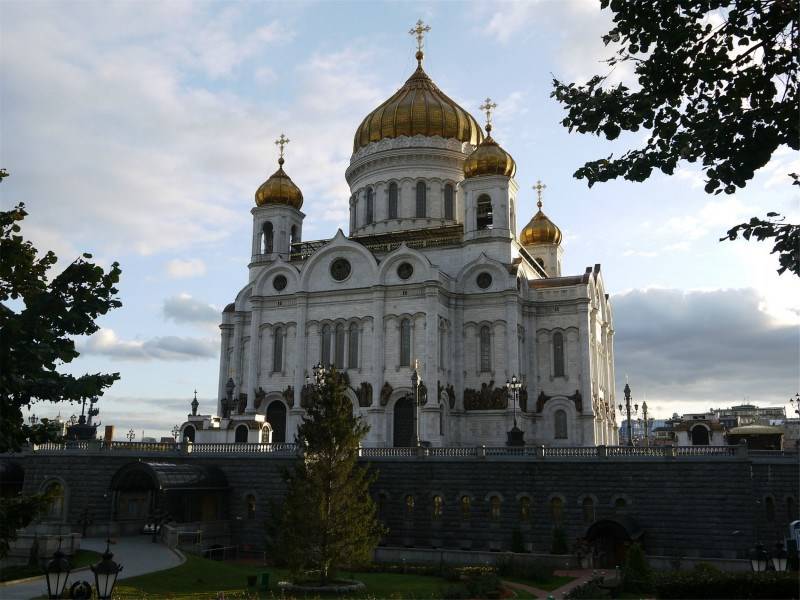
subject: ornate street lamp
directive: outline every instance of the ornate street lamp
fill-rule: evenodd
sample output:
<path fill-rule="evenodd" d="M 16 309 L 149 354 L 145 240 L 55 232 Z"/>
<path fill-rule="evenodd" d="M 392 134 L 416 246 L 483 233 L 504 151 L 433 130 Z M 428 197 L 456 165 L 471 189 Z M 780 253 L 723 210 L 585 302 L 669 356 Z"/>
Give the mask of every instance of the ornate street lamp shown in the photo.
<path fill-rule="evenodd" d="M 127 438 L 129 442 L 132 442 L 135 438 L 135 431 L 131 428 L 127 434 Z"/>
<path fill-rule="evenodd" d="M 513 427 L 507 434 L 507 446 L 524 446 L 524 432 L 519 429 L 517 425 L 517 406 L 519 394 L 522 384 L 516 375 L 512 375 L 511 379 L 506 381 L 506 389 L 508 393 L 512 398 L 513 404 Z"/>
<path fill-rule="evenodd" d="M 71 566 L 64 553 L 60 551 L 61 541 L 59 539 L 59 545 L 51 560 L 47 563 L 45 571 L 48 590 L 48 598 L 53 599 L 57 599 L 61 598 L 71 570 Z"/>
<path fill-rule="evenodd" d="M 415 417 L 414 438 L 413 442 L 416 447 L 420 446 L 419 429 L 419 386 L 421 382 L 421 379 L 418 373 L 418 361 L 415 360 L 415 363 L 411 378 L 412 388 L 414 390 L 415 412 Z"/>
<path fill-rule="evenodd" d="M 627 415 L 627 419 L 628 439 L 627 446 L 634 446 L 632 433 L 631 410 L 631 390 L 627 381 L 624 389 L 625 405 L 624 405 Z M 634 404 L 634 413 L 638 411 L 638 404 Z M 623 412 L 623 404 L 619 404 L 619 408 L 620 412 Z"/>
<path fill-rule="evenodd" d="M 752 571 L 758 573 L 765 572 L 767 568 L 769 558 L 767 553 L 762 544 L 757 544 L 751 551 L 751 558 L 750 556 Z"/>
<path fill-rule="evenodd" d="M 107 546 L 100 562 L 90 567 L 95 577 L 97 595 L 99 600 L 111 600 L 113 591 L 118 574 L 122 571 L 123 567 L 113 560 L 113 555 L 109 549 L 110 540 L 107 540 Z"/>
<path fill-rule="evenodd" d="M 645 447 L 649 447 L 649 443 L 648 430 L 649 428 L 647 412 L 647 406 L 646 401 L 643 401 L 642 408 L 643 414 L 644 436 L 644 443 Z"/>
<path fill-rule="evenodd" d="M 795 397 L 790 397 L 789 401 L 791 408 L 792 406 L 792 411 L 800 417 L 800 393 L 796 393 Z"/>
<path fill-rule="evenodd" d="M 783 544 L 777 541 L 774 553 L 771 560 L 773 567 L 776 572 L 784 572 L 787 570 L 788 560 L 788 554 L 785 549 Z"/>

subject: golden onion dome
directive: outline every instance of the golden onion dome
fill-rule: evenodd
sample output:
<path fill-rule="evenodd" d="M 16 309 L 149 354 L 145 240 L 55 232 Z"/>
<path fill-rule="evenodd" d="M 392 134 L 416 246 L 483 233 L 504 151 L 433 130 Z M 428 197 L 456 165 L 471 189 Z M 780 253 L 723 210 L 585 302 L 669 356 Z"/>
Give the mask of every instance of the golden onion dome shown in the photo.
<path fill-rule="evenodd" d="M 491 136 L 491 124 L 486 125 L 487 136 L 467 158 L 464 164 L 464 172 L 466 179 L 483 175 L 502 175 L 508 177 L 513 177 L 516 170 L 516 164 L 511 155 L 495 142 Z"/>
<path fill-rule="evenodd" d="M 282 156 L 278 161 L 279 165 L 278 170 L 269 177 L 258 189 L 255 194 L 255 201 L 257 206 L 262 206 L 268 204 L 281 204 L 291 206 L 299 210 L 303 203 L 303 196 L 301 191 L 286 173 L 283 169 L 284 160 Z"/>
<path fill-rule="evenodd" d="M 542 205 L 541 199 L 538 200 L 537 205 L 539 209 L 528 224 L 521 230 L 519 241 L 523 246 L 543 244 L 560 244 L 562 237 L 562 231 L 541 211 Z"/>
<path fill-rule="evenodd" d="M 364 118 L 355 133 L 353 152 L 373 142 L 388 138 L 421 135 L 429 137 L 438 136 L 476 145 L 482 141 L 483 134 L 475 118 L 446 95 L 436 86 L 422 68 L 422 52 L 418 51 L 416 56 L 418 61 L 418 68 L 398 91 Z"/>

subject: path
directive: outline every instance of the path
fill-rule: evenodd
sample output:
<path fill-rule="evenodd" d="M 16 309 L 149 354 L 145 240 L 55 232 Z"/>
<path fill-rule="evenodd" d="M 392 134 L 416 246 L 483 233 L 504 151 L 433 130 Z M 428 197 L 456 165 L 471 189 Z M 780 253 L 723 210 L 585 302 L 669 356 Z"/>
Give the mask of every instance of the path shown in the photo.
<path fill-rule="evenodd" d="M 153 544 L 149 536 L 117 538 L 117 543 L 109 546 L 116 562 L 124 567 L 119 577 L 120 580 L 177 566 L 184 562 L 185 558 L 160 543 Z M 44 576 L 14 584 L 0 584 L 0 600 L 27 600 L 41 596 L 47 596 L 47 586 Z M 81 543 L 81 548 L 101 553 L 105 551 L 106 543 L 104 538 L 84 538 Z M 93 574 L 87 567 L 70 574 L 67 589 L 75 581 L 86 580 L 94 586 Z"/>
<path fill-rule="evenodd" d="M 535 596 L 539 599 L 544 600 L 551 596 L 554 598 L 561 598 L 576 587 L 590 580 L 596 572 L 590 569 L 583 569 L 579 570 L 558 570 L 554 571 L 554 575 L 575 577 L 575 579 L 551 591 L 543 590 L 529 585 L 502 580 L 503 585 L 509 588 L 525 591 Z"/>

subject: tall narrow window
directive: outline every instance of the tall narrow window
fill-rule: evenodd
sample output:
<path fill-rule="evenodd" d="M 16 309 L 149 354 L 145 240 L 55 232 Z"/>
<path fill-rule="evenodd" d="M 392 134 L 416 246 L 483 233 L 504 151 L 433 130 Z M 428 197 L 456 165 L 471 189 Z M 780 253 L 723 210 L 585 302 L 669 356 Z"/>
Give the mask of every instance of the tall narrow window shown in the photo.
<path fill-rule="evenodd" d="M 356 230 L 356 222 L 357 206 L 356 202 L 355 197 L 351 197 L 350 204 L 350 227 L 351 231 Z"/>
<path fill-rule="evenodd" d="M 439 423 L 439 433 L 442 437 L 444 434 L 444 407 L 440 405 L 439 409 L 439 413 L 438 417 Z"/>
<path fill-rule="evenodd" d="M 248 427 L 245 425 L 239 425 L 235 431 L 235 443 L 247 443 L 248 439 Z"/>
<path fill-rule="evenodd" d="M 463 495 L 460 500 L 461 510 L 461 516 L 462 520 L 467 520 L 470 518 L 471 508 L 471 499 L 468 495 Z"/>
<path fill-rule="evenodd" d="M 554 435 L 555 439 L 568 439 L 567 422 L 567 416 L 565 411 L 560 409 L 555 412 L 554 417 Z"/>
<path fill-rule="evenodd" d="M 299 243 L 300 240 L 298 239 L 297 230 L 297 226 L 293 225 L 290 230 L 290 253 L 292 250 L 291 246 L 294 244 Z"/>
<path fill-rule="evenodd" d="M 511 230 L 512 236 L 516 238 L 517 234 L 516 229 L 516 223 L 515 204 L 513 198 L 510 202 L 510 214 Z"/>
<path fill-rule="evenodd" d="M 263 231 L 263 248 L 262 246 L 263 253 L 268 254 L 273 252 L 273 240 L 274 236 L 273 231 L 273 226 L 271 222 L 267 221 L 262 225 Z"/>
<path fill-rule="evenodd" d="M 491 372 L 491 335 L 489 326 L 485 326 L 480 329 L 479 339 L 480 343 L 480 372 Z"/>
<path fill-rule="evenodd" d="M 529 497 L 522 497 L 520 500 L 520 522 L 528 522 L 530 519 L 530 506 L 531 502 Z"/>
<path fill-rule="evenodd" d="M 493 215 L 491 198 L 486 194 L 479 196 L 476 207 L 476 228 L 479 230 L 487 230 L 492 229 L 493 223 Z"/>
<path fill-rule="evenodd" d="M 337 324 L 334 331 L 335 340 L 334 341 L 334 365 L 337 369 L 341 369 L 344 367 L 345 345 L 345 330 L 343 324 Z"/>
<path fill-rule="evenodd" d="M 584 524 L 590 524 L 594 522 L 595 518 L 595 510 L 594 503 L 593 499 L 589 497 L 585 497 L 582 502 L 582 507 Z"/>
<path fill-rule="evenodd" d="M 246 496 L 246 517 L 249 521 L 255 519 L 256 513 L 256 499 L 254 495 L 250 494 Z"/>
<path fill-rule="evenodd" d="M 410 518 L 413 514 L 415 506 L 415 500 L 413 495 L 407 495 L 405 498 L 406 516 Z"/>
<path fill-rule="evenodd" d="M 556 377 L 563 377 L 565 373 L 564 364 L 564 345 L 563 334 L 560 332 L 556 332 L 553 336 L 553 375 Z"/>
<path fill-rule="evenodd" d="M 355 322 L 350 324 L 349 331 L 348 363 L 348 368 L 353 369 L 358 368 L 359 340 L 359 333 L 358 326 Z"/>
<path fill-rule="evenodd" d="M 274 330 L 273 339 L 273 366 L 272 371 L 275 373 L 283 371 L 283 340 L 284 334 L 282 328 L 279 327 Z"/>
<path fill-rule="evenodd" d="M 410 366 L 411 362 L 411 324 L 410 320 L 406 318 L 401 321 L 400 328 L 400 366 Z"/>
<path fill-rule="evenodd" d="M 563 517 L 563 500 L 559 497 L 551 498 L 550 505 L 551 518 L 554 525 L 557 526 L 561 525 Z"/>
<path fill-rule="evenodd" d="M 440 327 L 439 332 L 439 367 L 444 370 L 446 370 L 446 331 L 445 327 Z"/>
<path fill-rule="evenodd" d="M 388 200 L 388 209 L 387 213 L 389 219 L 396 219 L 398 216 L 398 185 L 395 183 L 391 183 L 389 187 Z"/>
<path fill-rule="evenodd" d="M 437 520 L 441 518 L 443 509 L 443 500 L 441 496 L 437 495 L 433 499 L 433 519 Z"/>
<path fill-rule="evenodd" d="M 370 224 L 374 222 L 374 191 L 372 188 L 368 188 L 366 194 L 366 212 L 365 223 Z"/>
<path fill-rule="evenodd" d="M 62 484 L 58 482 L 53 482 L 48 485 L 46 489 L 46 493 L 49 497 L 50 502 L 47 514 L 48 518 L 53 519 L 61 519 L 63 516 L 64 508 L 65 490 Z"/>
<path fill-rule="evenodd" d="M 422 218 L 426 217 L 426 186 L 425 182 L 421 181 L 416 184 L 416 209 L 415 216 L 418 218 Z"/>
<path fill-rule="evenodd" d="M 331 356 L 330 352 L 331 348 L 331 329 L 330 325 L 324 325 L 322 329 L 321 340 L 321 347 L 320 362 L 326 367 L 330 366 L 330 360 Z"/>
<path fill-rule="evenodd" d="M 450 184 L 446 184 L 444 190 L 444 218 L 448 220 L 454 220 L 454 187 Z"/>
<path fill-rule="evenodd" d="M 492 496 L 490 499 L 490 515 L 492 521 L 499 521 L 501 514 L 501 499 L 497 496 Z"/>

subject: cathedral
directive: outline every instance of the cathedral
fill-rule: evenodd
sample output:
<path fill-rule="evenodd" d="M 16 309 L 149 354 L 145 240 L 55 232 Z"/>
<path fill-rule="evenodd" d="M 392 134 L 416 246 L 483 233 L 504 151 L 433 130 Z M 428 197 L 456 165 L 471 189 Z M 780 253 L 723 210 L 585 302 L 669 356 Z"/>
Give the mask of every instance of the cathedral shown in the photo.
<path fill-rule="evenodd" d="M 180 436 L 195 442 L 292 442 L 307 405 L 315 365 L 332 366 L 344 374 L 354 411 L 371 427 L 363 444 L 376 447 L 440 446 L 459 447 L 521 445 L 588 446 L 617 444 L 612 313 L 598 264 L 577 275 L 562 275 L 562 231 L 542 212 L 544 185 L 537 182 L 538 212 L 518 231 L 516 209 L 520 195 L 514 159 L 492 137 L 491 111 L 496 105 L 488 100 L 479 108 L 487 114 L 485 127 L 438 88 L 423 68 L 422 38 L 427 29 L 420 21 L 412 32 L 418 39 L 417 68 L 398 91 L 362 119 L 355 132 L 352 155 L 345 176 L 351 190 L 348 234 L 339 229 L 331 240 L 303 241 L 303 192 L 284 170 L 286 137 L 280 135 L 278 169 L 255 191 L 248 282 L 222 313 L 217 415 L 198 415 L 196 401 Z"/>

